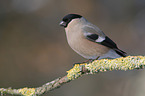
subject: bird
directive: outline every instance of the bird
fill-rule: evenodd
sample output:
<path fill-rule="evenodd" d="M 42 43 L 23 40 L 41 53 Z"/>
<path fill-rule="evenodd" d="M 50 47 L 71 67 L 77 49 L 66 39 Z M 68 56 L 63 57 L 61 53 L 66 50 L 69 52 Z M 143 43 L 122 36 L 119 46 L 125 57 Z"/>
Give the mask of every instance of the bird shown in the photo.
<path fill-rule="evenodd" d="M 78 14 L 67 14 L 66 17 L 65 15 L 59 25 L 63 27 L 64 27 L 67 39 L 67 41 L 70 47 L 77 53 L 83 57 L 89 60 L 93 60 L 98 59 L 98 60 L 106 58 L 111 59 L 119 58 L 122 57 L 126 57 L 127 55 L 127 53 L 121 50 L 117 47 L 116 43 L 112 41 L 109 37 L 104 34 L 102 30 L 101 30 L 95 25 L 91 23 L 86 19 L 82 16 Z"/>

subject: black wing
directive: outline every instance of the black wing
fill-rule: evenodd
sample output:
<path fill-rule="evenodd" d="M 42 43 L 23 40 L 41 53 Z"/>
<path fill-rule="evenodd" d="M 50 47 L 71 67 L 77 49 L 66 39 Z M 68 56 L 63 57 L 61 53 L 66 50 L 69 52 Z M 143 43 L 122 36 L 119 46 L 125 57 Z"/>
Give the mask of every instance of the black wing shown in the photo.
<path fill-rule="evenodd" d="M 106 36 L 104 41 L 101 42 L 101 44 L 108 47 L 113 49 L 116 48 L 117 48 L 117 46 L 111 39 Z"/>
<path fill-rule="evenodd" d="M 89 34 L 91 35 L 86 35 L 86 38 L 91 41 L 95 42 L 95 40 L 97 40 L 99 36 L 96 34 Z"/>
<path fill-rule="evenodd" d="M 108 37 L 106 35 L 105 39 L 100 42 L 96 42 L 99 37 L 97 34 L 88 34 L 90 35 L 86 35 L 86 38 L 89 40 L 97 43 L 108 47 L 116 51 L 116 53 L 117 53 L 121 56 L 126 57 L 126 53 L 123 51 L 119 49 L 118 48 L 116 44 Z M 103 37 L 102 36 L 102 38 L 103 38 Z"/>

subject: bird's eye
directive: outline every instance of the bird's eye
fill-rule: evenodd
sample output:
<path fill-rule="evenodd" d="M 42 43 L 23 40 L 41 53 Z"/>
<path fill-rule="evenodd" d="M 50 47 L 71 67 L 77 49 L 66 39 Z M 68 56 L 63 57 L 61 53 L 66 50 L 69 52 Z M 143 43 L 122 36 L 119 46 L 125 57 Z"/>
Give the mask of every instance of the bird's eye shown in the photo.
<path fill-rule="evenodd" d="M 66 22 L 70 20 L 67 19 L 62 20 Z"/>

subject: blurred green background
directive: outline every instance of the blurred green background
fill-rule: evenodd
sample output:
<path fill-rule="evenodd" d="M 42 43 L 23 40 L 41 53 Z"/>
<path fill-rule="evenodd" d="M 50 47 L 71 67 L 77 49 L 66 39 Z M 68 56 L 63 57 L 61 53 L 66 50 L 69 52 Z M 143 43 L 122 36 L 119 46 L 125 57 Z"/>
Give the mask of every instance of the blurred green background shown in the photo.
<path fill-rule="evenodd" d="M 45 83 L 59 77 L 66 75 L 66 71 L 72 67 L 74 63 L 86 60 L 80 56 L 71 49 L 67 43 L 64 28 L 60 27 L 59 23 L 63 17 L 67 14 L 72 13 L 76 13 L 82 15 L 89 21 L 98 26 L 107 35 L 114 41 L 117 43 L 119 48 L 125 51 L 130 55 L 145 55 L 145 0 L 0 0 L 0 86 L 5 88 L 10 87 L 14 88 L 31 87 L 36 87 L 40 86 Z M 108 96 L 145 96 L 145 70 L 121 71 L 117 71 L 100 73 L 95 75 L 86 75 L 80 78 L 62 86 L 61 88 L 57 89 L 43 95 L 41 96 Z"/>

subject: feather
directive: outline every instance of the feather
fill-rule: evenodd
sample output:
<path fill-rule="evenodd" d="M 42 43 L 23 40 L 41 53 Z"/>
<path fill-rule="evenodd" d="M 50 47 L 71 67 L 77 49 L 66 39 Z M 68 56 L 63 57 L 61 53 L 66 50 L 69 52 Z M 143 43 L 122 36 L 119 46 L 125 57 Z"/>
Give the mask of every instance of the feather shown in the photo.
<path fill-rule="evenodd" d="M 106 36 L 105 38 L 97 35 L 98 34 L 92 34 L 87 32 L 86 34 L 85 32 L 85 37 L 89 40 L 96 43 L 103 45 L 112 49 L 118 54 L 121 56 L 125 57 L 126 55 L 127 54 L 123 51 L 119 49 L 118 48 L 116 44 L 108 37 Z"/>

